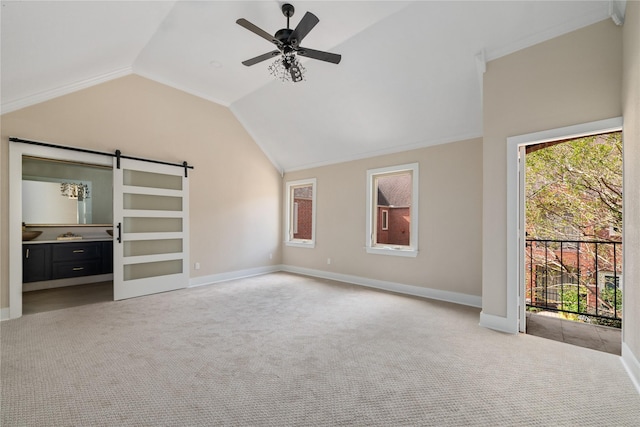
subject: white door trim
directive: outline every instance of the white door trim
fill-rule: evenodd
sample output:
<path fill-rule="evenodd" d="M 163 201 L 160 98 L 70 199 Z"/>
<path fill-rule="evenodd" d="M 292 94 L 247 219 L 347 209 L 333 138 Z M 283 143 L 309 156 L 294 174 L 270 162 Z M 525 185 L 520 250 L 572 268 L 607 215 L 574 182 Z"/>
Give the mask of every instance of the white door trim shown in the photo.
<path fill-rule="evenodd" d="M 74 161 L 112 167 L 112 158 L 108 156 L 69 150 L 65 149 L 14 142 L 9 142 L 9 266 L 9 319 L 22 317 L 22 202 L 22 156 L 31 156 L 60 160 Z"/>
<path fill-rule="evenodd" d="M 623 123 L 622 117 L 608 119 L 511 137 L 507 138 L 507 255 L 507 325 L 510 331 L 516 334 L 519 330 L 518 301 L 519 294 L 524 293 L 524 283 L 520 283 L 520 270 L 523 266 L 524 259 L 520 259 L 518 224 L 524 214 L 520 208 L 520 200 L 518 162 L 519 147 L 563 139 L 577 138 L 594 134 L 621 131 Z"/>
<path fill-rule="evenodd" d="M 526 290 L 524 265 L 525 260 L 526 222 L 526 215 L 524 214 L 526 207 L 526 198 L 524 197 L 526 186 L 526 145 L 519 145 L 518 168 L 519 177 L 518 186 L 518 257 L 517 259 L 519 268 L 518 269 L 518 302 L 519 306 L 518 313 L 518 332 L 526 333 Z"/>

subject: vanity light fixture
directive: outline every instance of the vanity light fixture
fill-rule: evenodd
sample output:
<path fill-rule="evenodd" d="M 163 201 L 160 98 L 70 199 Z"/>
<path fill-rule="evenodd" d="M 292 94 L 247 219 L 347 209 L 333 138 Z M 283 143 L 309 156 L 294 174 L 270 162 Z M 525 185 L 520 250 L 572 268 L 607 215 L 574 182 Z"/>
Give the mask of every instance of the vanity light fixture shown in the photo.
<path fill-rule="evenodd" d="M 89 198 L 89 190 L 87 184 L 68 183 L 64 182 L 66 183 L 61 183 L 61 195 L 70 199 L 76 199 L 80 201 Z"/>

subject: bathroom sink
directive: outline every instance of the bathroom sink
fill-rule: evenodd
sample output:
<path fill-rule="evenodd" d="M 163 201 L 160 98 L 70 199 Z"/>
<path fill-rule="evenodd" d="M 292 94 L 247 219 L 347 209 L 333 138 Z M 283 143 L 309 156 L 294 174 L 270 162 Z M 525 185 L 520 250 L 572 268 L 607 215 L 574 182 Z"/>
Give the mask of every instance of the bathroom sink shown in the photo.
<path fill-rule="evenodd" d="M 42 234 L 42 231 L 30 230 L 23 230 L 22 233 L 22 240 L 24 241 L 28 241 L 32 240 Z"/>

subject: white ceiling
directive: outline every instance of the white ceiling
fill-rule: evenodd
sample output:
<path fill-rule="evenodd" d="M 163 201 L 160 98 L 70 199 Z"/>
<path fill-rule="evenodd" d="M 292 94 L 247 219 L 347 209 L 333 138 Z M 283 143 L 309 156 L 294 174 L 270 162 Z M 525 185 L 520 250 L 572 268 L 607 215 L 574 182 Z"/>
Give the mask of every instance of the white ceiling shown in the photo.
<path fill-rule="evenodd" d="M 280 9 L 281 1 L 1 1 L 1 100 L 4 113 L 130 73 L 138 74 L 229 107 L 279 170 L 291 170 L 482 136 L 481 84 L 482 56 L 488 61 L 609 17 L 612 1 L 601 1 L 295 1 L 296 13 L 291 19 L 292 29 L 308 10 L 321 20 L 302 43 L 306 47 L 342 54 L 342 63 L 336 65 L 305 58 L 306 82 L 287 85 L 274 80 L 267 71 L 270 60 L 247 68 L 240 62 L 274 49 L 272 44 L 234 23 L 243 17 L 271 34 L 287 25 Z"/>

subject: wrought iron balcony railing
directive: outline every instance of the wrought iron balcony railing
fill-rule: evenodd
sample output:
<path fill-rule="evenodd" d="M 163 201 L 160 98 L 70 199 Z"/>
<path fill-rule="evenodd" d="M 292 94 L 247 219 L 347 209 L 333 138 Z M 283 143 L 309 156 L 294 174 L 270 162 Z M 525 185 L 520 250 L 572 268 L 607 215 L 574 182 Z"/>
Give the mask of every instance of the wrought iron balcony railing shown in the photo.
<path fill-rule="evenodd" d="M 622 265 L 622 243 L 609 241 L 546 240 L 527 239 L 525 261 L 526 293 L 526 304 L 529 308 L 563 312 L 580 320 L 620 327 L 622 316 L 622 298 L 623 288 Z"/>

